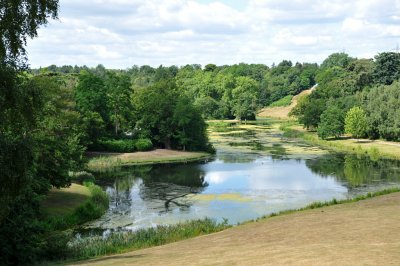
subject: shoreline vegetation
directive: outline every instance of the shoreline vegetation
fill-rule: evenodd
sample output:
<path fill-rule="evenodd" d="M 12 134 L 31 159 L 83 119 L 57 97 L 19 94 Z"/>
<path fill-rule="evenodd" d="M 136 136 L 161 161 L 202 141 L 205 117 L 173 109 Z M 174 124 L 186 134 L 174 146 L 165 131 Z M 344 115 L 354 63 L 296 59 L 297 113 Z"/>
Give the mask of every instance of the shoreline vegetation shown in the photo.
<path fill-rule="evenodd" d="M 351 138 L 344 136 L 337 138 L 332 138 L 324 140 L 319 137 L 316 132 L 308 131 L 301 126 L 296 120 L 280 120 L 281 125 L 279 129 L 283 131 L 283 137 L 294 139 L 298 139 L 311 145 L 315 145 L 334 152 L 343 152 L 363 156 L 369 156 L 372 160 L 385 159 L 389 159 L 400 160 L 400 142 L 394 142 L 381 140 L 359 139 Z"/>
<path fill-rule="evenodd" d="M 95 152 L 88 152 L 86 157 L 90 158 L 88 164 L 88 169 L 91 171 L 102 171 L 123 166 L 136 166 L 147 165 L 164 164 L 185 163 L 201 161 L 205 161 L 211 158 L 214 155 L 204 152 L 192 152 L 161 149 L 157 149 L 152 151 L 128 153 Z"/>
<path fill-rule="evenodd" d="M 92 220 L 99 218 L 108 210 L 109 200 L 107 194 L 101 187 L 96 185 L 91 182 L 84 182 L 84 185 L 72 183 L 70 187 L 59 189 L 54 189 L 50 192 L 48 197 L 42 201 L 41 205 L 46 223 L 52 228 L 56 230 L 66 230 L 85 223 Z"/>
<path fill-rule="evenodd" d="M 113 234 L 107 239 L 100 237 L 94 238 L 87 240 L 76 241 L 70 245 L 72 257 L 64 263 L 82 262 L 83 259 L 93 259 L 100 258 L 104 256 L 124 253 L 146 248 L 163 245 L 198 236 L 218 232 L 230 228 L 225 219 L 221 224 L 207 218 L 202 220 L 189 221 L 179 224 L 168 226 L 160 226 L 153 228 L 143 229 L 133 232 L 124 232 Z M 330 201 L 322 202 L 314 202 L 303 208 L 287 210 L 263 216 L 257 219 L 248 221 L 238 224 L 239 227 L 243 225 L 254 223 L 267 222 L 271 218 L 279 216 L 292 215 L 310 210 L 324 208 L 335 205 L 353 203 L 393 193 L 400 193 L 400 188 L 390 188 L 349 199 L 340 200 L 334 199 Z"/>

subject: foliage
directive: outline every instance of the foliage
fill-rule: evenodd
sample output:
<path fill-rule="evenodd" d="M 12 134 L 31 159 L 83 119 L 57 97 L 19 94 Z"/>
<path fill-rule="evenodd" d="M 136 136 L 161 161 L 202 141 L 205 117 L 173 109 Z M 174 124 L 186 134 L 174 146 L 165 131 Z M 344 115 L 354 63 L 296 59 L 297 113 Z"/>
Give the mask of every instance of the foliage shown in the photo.
<path fill-rule="evenodd" d="M 100 218 L 108 209 L 109 205 L 109 200 L 107 195 L 105 191 L 100 187 L 90 182 L 83 183 L 89 188 L 91 194 L 89 199 L 76 209 L 70 214 L 66 216 L 60 216 L 62 217 L 54 216 L 48 217 L 45 222 L 51 229 L 56 230 L 64 230 L 73 226 L 85 223 L 94 219 Z"/>
<path fill-rule="evenodd" d="M 48 24 L 48 18 L 57 18 L 58 12 L 58 0 L 47 0 L 43 1 L 33 0 L 22 0 L 18 1 L 8 0 L 0 1 L 0 12 L 1 16 L 0 25 L 0 65 L 10 65 L 16 67 L 23 65 L 25 60 L 25 47 L 27 38 L 33 38 L 37 36 L 37 31 L 40 26 Z"/>
<path fill-rule="evenodd" d="M 354 59 L 354 58 L 349 57 L 349 55 L 345 53 L 341 52 L 342 53 L 334 53 L 328 56 L 328 58 L 324 60 L 321 66 L 322 69 L 336 67 L 346 68 Z"/>
<path fill-rule="evenodd" d="M 334 136 L 332 137 L 338 138 L 344 131 L 344 118 L 343 111 L 337 107 L 335 106 L 331 106 L 321 114 L 321 121 L 318 126 L 317 132 L 319 137 L 323 139 L 330 137 Z"/>
<path fill-rule="evenodd" d="M 257 109 L 257 97 L 258 99 L 257 90 L 257 83 L 253 80 L 247 77 L 238 77 L 236 80 L 236 85 L 232 92 L 232 107 L 233 113 L 236 117 L 236 118 L 240 120 L 245 119 L 254 120 Z"/>
<path fill-rule="evenodd" d="M 153 145 L 150 139 L 138 139 L 137 141 L 136 139 L 135 147 L 137 151 L 148 151 L 153 149 Z"/>
<path fill-rule="evenodd" d="M 372 88 L 370 91 L 367 91 L 362 94 L 363 107 L 366 114 L 369 127 L 368 131 L 368 135 L 373 138 L 384 138 L 388 140 L 399 141 L 400 139 L 400 111 L 398 107 L 400 106 L 400 82 L 396 81 L 391 85 L 387 86 L 383 85 Z"/>
<path fill-rule="evenodd" d="M 289 114 L 297 117 L 300 123 L 301 123 L 308 129 L 317 127 L 320 121 L 320 116 L 326 108 L 326 104 L 323 100 L 311 98 L 311 97 L 306 95 L 298 99 L 297 105 L 295 106 Z"/>
<path fill-rule="evenodd" d="M 396 141 L 400 140 L 398 114 L 398 80 L 400 77 L 400 58 L 398 53 L 386 52 L 376 55 L 375 61 L 368 59 L 354 59 L 345 54 L 334 54 L 328 57 L 321 66 L 316 78 L 319 84 L 316 90 L 306 98 L 300 99 L 297 106 L 292 110 L 291 115 L 297 116 L 299 120 L 307 128 L 311 128 L 318 127 L 320 135 L 326 137 L 334 131 L 338 132 L 332 135 L 338 135 L 340 131 L 339 120 L 335 125 L 322 124 L 322 116 L 328 108 L 335 106 L 345 112 L 356 106 L 361 106 L 365 112 L 365 116 L 359 112 L 358 116 L 351 119 L 349 112 L 347 131 L 357 137 L 382 138 Z M 353 109 L 350 113 L 355 116 Z M 354 126 L 351 130 L 350 123 Z M 355 123 L 359 123 L 356 127 Z"/>
<path fill-rule="evenodd" d="M 368 125 L 367 118 L 365 113 L 363 109 L 359 107 L 353 107 L 346 113 L 345 122 L 345 133 L 350 134 L 355 137 L 358 138 L 364 137 L 367 131 Z"/>
<path fill-rule="evenodd" d="M 162 146 L 167 149 L 176 148 L 180 148 L 184 150 L 209 150 L 209 145 L 206 130 L 206 125 L 200 114 L 190 101 L 187 96 L 179 94 L 173 81 L 164 81 L 134 92 L 133 98 L 135 109 L 135 115 L 137 120 L 135 128 L 139 131 L 138 134 L 144 135 L 150 138 L 153 143 L 157 146 Z"/>
<path fill-rule="evenodd" d="M 400 53 L 390 52 L 379 53 L 376 57 L 375 55 L 375 60 L 374 79 L 376 83 L 385 85 L 389 85 L 393 83 L 393 81 L 400 79 Z"/>
<path fill-rule="evenodd" d="M 114 132 L 117 137 L 120 131 L 121 130 L 128 130 L 129 121 L 132 119 L 131 111 L 133 107 L 131 103 L 131 85 L 130 78 L 127 74 L 123 73 L 117 73 L 108 71 L 107 73 L 105 82 L 107 98 L 107 105 L 108 105 L 110 114 L 109 115 L 110 119 L 114 125 L 115 130 Z"/>

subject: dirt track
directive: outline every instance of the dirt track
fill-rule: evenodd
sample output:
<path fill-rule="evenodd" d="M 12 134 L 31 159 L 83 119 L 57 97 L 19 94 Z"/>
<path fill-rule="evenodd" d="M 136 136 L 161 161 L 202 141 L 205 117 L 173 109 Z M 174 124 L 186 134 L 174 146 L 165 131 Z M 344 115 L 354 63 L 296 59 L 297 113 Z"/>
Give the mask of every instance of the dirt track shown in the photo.
<path fill-rule="evenodd" d="M 146 249 L 118 255 L 100 258 L 95 260 L 83 262 L 84 265 L 266 265 L 380 265 L 400 265 L 400 193 L 394 193 L 354 203 L 345 204 L 304 211 L 276 217 L 236 227 L 217 233 L 153 248 Z"/>

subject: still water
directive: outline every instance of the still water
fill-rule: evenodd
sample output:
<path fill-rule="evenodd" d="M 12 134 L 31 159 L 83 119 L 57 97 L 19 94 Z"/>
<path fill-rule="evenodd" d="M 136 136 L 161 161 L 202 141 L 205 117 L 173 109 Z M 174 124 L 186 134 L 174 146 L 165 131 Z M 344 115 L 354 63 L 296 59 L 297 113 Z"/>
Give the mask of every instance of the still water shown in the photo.
<path fill-rule="evenodd" d="M 226 218 L 231 225 L 283 210 L 303 207 L 313 202 L 348 198 L 389 187 L 400 186 L 400 162 L 388 160 L 373 161 L 367 158 L 359 158 L 355 156 L 338 154 L 327 154 L 306 158 L 295 158 L 265 155 L 251 152 L 241 152 L 233 150 L 218 149 L 215 159 L 208 162 L 167 166 L 152 166 L 123 168 L 118 171 L 108 173 L 113 181 L 101 183 L 110 197 L 110 209 L 102 218 L 89 224 L 88 228 L 133 230 L 163 224 L 172 224 L 187 220 L 209 217 L 221 221 Z"/>

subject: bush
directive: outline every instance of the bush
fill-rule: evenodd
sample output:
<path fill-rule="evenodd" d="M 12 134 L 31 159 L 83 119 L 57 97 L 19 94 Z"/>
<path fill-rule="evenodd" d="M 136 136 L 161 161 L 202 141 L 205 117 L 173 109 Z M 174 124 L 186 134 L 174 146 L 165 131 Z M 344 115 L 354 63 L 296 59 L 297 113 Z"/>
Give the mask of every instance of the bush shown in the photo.
<path fill-rule="evenodd" d="M 146 151 L 151 150 L 153 147 L 151 140 L 147 139 L 140 139 L 136 140 L 128 139 L 120 139 L 118 140 L 112 139 L 108 140 L 100 140 L 93 144 L 89 147 L 91 151 L 108 152 L 125 152 Z"/>
<path fill-rule="evenodd" d="M 150 139 L 138 139 L 136 142 L 135 146 L 137 151 L 148 151 L 153 149 L 153 145 Z"/>

